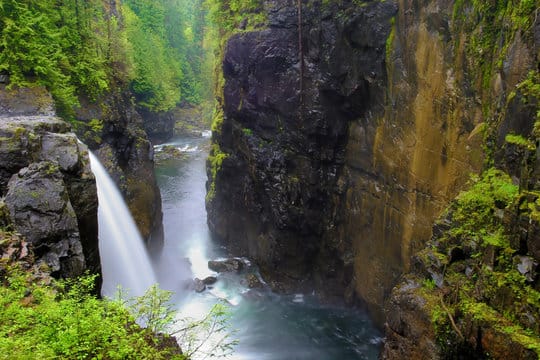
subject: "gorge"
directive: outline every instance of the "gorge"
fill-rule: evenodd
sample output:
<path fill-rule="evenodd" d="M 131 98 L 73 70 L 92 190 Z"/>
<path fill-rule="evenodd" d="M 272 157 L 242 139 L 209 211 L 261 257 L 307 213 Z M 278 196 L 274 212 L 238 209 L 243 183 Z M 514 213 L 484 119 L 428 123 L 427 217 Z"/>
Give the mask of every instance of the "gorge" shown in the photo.
<path fill-rule="evenodd" d="M 64 13 L 53 22 L 38 19 L 27 26 L 46 35 L 55 23 L 70 27 L 102 57 L 95 64 L 77 46 L 58 43 L 47 48 L 64 50 L 68 57 L 48 56 L 54 63 L 13 56 L 19 45 L 9 42 L 25 27 L 13 27 L 47 8 L 11 0 L 0 11 L 5 45 L 0 45 L 0 225 L 7 240 L 14 229 L 25 237 L 39 264 L 46 264 L 54 278 L 71 278 L 85 273 L 119 273 L 99 261 L 98 232 L 108 227 L 98 217 L 97 192 L 85 146 L 77 142 L 77 136 L 93 150 L 120 189 L 143 238 L 131 234 L 125 242 L 144 242 L 151 250 L 158 283 L 177 293 L 173 298 L 179 309 L 202 315 L 220 297 L 232 306 L 232 327 L 240 326 L 236 359 L 350 358 L 415 359 L 537 359 L 540 353 L 540 264 L 539 121 L 539 5 L 533 0 L 466 1 L 253 0 L 161 1 L 96 1 L 81 8 L 79 2 L 61 2 L 82 21 L 70 23 Z M 219 273 L 216 282 L 199 295 L 190 290 L 192 279 L 209 277 L 208 259 L 240 258 L 246 268 L 238 273 Z M 189 137 L 209 113 L 206 98 L 210 75 L 203 49 L 215 56 L 215 103 L 211 139 Z M 183 157 L 157 161 L 165 144 L 181 150 Z M 247 287 L 245 275 L 263 282 L 260 289 Z M 5 241 L 0 248 L 7 258 L 14 254 Z M 71 86 L 76 89 L 77 107 L 67 94 Z M 85 16 L 99 13 L 100 22 L 87 22 Z M 117 212 L 103 217 L 116 227 Z M 114 263 L 125 251 L 112 250 Z M 2 283 L 9 282 L 1 265 Z M 266 346 L 269 338 L 279 345 Z"/>

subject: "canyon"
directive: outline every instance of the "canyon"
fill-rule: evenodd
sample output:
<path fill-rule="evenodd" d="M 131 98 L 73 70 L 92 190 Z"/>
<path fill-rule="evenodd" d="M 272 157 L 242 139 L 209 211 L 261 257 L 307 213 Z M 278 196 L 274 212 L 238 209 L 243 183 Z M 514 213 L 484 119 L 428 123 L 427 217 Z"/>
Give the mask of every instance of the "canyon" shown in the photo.
<path fill-rule="evenodd" d="M 314 293 L 324 303 L 365 308 L 377 326 L 386 333 L 382 359 L 537 358 L 540 353 L 540 281 L 537 268 L 540 260 L 539 44 L 538 6 L 533 1 L 521 0 L 499 2 L 423 0 L 372 1 L 264 0 L 244 12 L 227 7 L 224 16 L 234 24 L 220 33 L 215 84 L 217 102 L 207 163 L 206 208 L 212 238 L 225 246 L 229 255 L 250 258 L 273 290 L 281 294 Z M 146 245 L 158 252 L 163 243 L 162 202 L 154 170 L 154 143 L 171 138 L 177 117 L 199 117 L 188 107 L 186 111 L 153 112 L 136 107 L 127 84 L 119 80 L 96 100 L 81 96 L 72 126 L 58 117 L 49 91 L 41 86 L 24 88 L 0 86 L 0 225 L 20 232 L 32 246 L 38 262 L 46 263 L 55 277 L 77 277 L 87 270 L 100 274 L 96 188 L 87 153 L 89 147 L 103 163 L 124 196 Z"/>
<path fill-rule="evenodd" d="M 526 81 L 537 82 L 539 26 L 533 15 L 517 8 L 512 11 L 494 4 L 436 1 L 363 2 L 360 6 L 354 1 L 304 3 L 299 25 L 298 4 L 293 1 L 265 1 L 266 27 L 253 24 L 249 31 L 239 31 L 228 38 L 222 52 L 223 85 L 218 96 L 220 112 L 216 116 L 213 147 L 208 164 L 209 179 L 207 205 L 210 229 L 238 254 L 256 259 L 264 276 L 274 281 L 276 289 L 314 288 L 330 299 L 335 296 L 365 305 L 381 327 L 385 322 L 390 339 L 385 356 L 389 358 L 411 358 L 414 346 L 403 347 L 399 344 L 413 334 L 424 334 L 436 350 L 429 308 L 424 323 L 407 324 L 407 304 L 413 317 L 423 299 L 391 303 L 389 324 L 384 307 L 392 297 L 391 291 L 412 268 L 412 256 L 424 248 L 433 235 L 434 223 L 461 190 L 468 189 L 470 177 L 493 165 L 507 171 L 523 189 L 537 189 L 537 155 L 513 142 L 509 135 L 529 140 L 535 150 L 538 94 L 527 89 Z M 530 247 L 520 250 L 532 255 L 539 241 L 534 232 L 528 232 Z M 437 358 L 441 353 L 434 349 L 422 358 Z"/>

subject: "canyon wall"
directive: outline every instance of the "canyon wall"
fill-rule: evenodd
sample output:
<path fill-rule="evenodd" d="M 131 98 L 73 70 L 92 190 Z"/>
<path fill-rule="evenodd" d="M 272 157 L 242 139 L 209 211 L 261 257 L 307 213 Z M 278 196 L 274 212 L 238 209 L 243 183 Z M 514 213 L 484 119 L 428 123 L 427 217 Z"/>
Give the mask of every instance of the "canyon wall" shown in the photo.
<path fill-rule="evenodd" d="M 268 26 L 259 30 L 238 33 L 228 40 L 223 55 L 222 113 L 218 113 L 213 147 L 209 161 L 209 192 L 208 197 L 209 225 L 214 233 L 226 240 L 235 253 L 247 255 L 257 261 L 266 277 L 281 285 L 312 286 L 312 280 L 324 281 L 329 296 L 342 296 L 345 287 L 352 287 L 355 255 L 350 234 L 336 240 L 335 233 L 345 227 L 337 208 L 351 186 L 344 174 L 349 155 L 349 135 L 351 124 L 361 122 L 375 126 L 376 117 L 384 113 L 386 75 L 385 62 L 385 44 L 391 30 L 391 20 L 396 12 L 396 5 L 390 2 L 376 2 L 360 7 L 350 3 L 321 5 L 313 2 L 305 3 L 302 24 L 303 55 L 299 52 L 297 11 L 294 1 L 268 1 L 265 5 L 268 16 Z M 305 63 L 300 65 L 300 55 Z"/>
<path fill-rule="evenodd" d="M 135 108 L 132 97 L 125 83 L 120 82 L 114 85 L 114 89 L 101 97 L 96 101 L 90 101 L 81 97 L 81 106 L 77 111 L 77 132 L 83 142 L 87 143 L 99 158 L 121 191 L 142 236 L 148 244 L 159 247 L 163 240 L 163 233 L 161 203 L 161 197 L 154 173 L 153 146 L 144 129 L 142 118 Z"/>
<path fill-rule="evenodd" d="M 538 66 L 538 26 L 530 3 L 479 4 L 462 1 L 381 1 L 303 2 L 302 43 L 299 47 L 297 1 L 264 1 L 267 25 L 251 31 L 239 31 L 228 39 L 222 55 L 223 87 L 218 97 L 221 112 L 216 115 L 211 156 L 208 163 L 209 178 L 207 204 L 210 229 L 237 254 L 254 257 L 267 277 L 283 284 L 314 286 L 328 296 L 340 296 L 366 304 L 379 324 L 384 322 L 383 306 L 402 274 L 410 269 L 411 256 L 424 247 L 432 234 L 433 223 L 458 192 L 465 188 L 471 174 L 479 173 L 485 165 L 503 165 L 505 137 L 511 132 L 530 139 L 536 114 L 534 104 L 528 105 L 514 92 Z"/>

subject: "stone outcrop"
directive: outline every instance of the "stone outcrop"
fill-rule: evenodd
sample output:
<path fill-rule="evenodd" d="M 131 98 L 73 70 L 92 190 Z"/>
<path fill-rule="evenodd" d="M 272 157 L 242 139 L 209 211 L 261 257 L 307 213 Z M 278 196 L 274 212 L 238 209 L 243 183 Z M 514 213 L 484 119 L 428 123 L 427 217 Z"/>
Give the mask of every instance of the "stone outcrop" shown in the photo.
<path fill-rule="evenodd" d="M 241 259 L 231 258 L 232 259 L 218 260 L 212 260 L 208 261 L 208 269 L 218 272 L 237 272 L 241 271 L 244 267 L 244 263 Z"/>
<path fill-rule="evenodd" d="M 411 268 L 411 257 L 423 248 L 432 235 L 433 223 L 469 180 L 469 175 L 480 172 L 486 159 L 522 179 L 521 167 L 500 160 L 512 156 L 520 161 L 523 150 L 505 144 L 507 134 L 512 133 L 534 141 L 532 130 L 538 104 L 537 95 L 526 95 L 526 82 L 538 65 L 538 25 L 531 10 L 509 14 L 491 4 L 478 9 L 468 2 L 428 0 L 387 2 L 367 1 L 360 6 L 355 1 L 329 2 L 308 1 L 303 4 L 302 39 L 304 63 L 300 63 L 296 1 L 265 1 L 267 28 L 235 34 L 228 39 L 223 54 L 224 93 L 219 95 L 222 113 L 218 114 L 208 166 L 209 179 L 207 204 L 210 229 L 227 243 L 235 255 L 248 255 L 258 263 L 264 276 L 298 284 L 309 278 L 329 293 L 363 301 L 379 324 L 385 323 L 383 308 L 399 278 Z M 410 308 L 417 309 L 421 305 L 408 300 Z M 530 173 L 523 182 L 535 182 Z M 423 347 L 432 349 L 433 341 Z"/>
<path fill-rule="evenodd" d="M 160 112 L 158 113 L 152 112 L 142 107 L 138 107 L 137 111 L 141 116 L 143 120 L 143 126 L 150 140 L 155 144 L 159 144 L 168 141 L 174 134 L 175 124 L 177 120 L 174 111 Z"/>
<path fill-rule="evenodd" d="M 0 88 L 0 97 L 5 100 L 0 117 L 0 192 L 9 213 L 9 219 L 2 221 L 4 227 L 11 227 L 24 236 L 33 249 L 37 260 L 46 263 L 54 276 L 69 277 L 80 275 L 86 270 L 99 274 L 101 269 L 100 265 L 97 232 L 97 195 L 94 177 L 90 168 L 87 149 L 70 130 L 70 125 L 53 115 L 54 109 L 50 96 L 42 88 L 8 91 Z"/>
<path fill-rule="evenodd" d="M 160 144 L 166 142 L 175 135 L 192 136 L 200 136 L 202 131 L 207 130 L 209 126 L 207 118 L 205 116 L 203 105 L 198 105 L 182 104 L 169 111 L 163 112 L 153 112 L 141 107 L 137 107 L 137 111 L 142 117 L 145 130 L 153 144 Z"/>
<path fill-rule="evenodd" d="M 163 240 L 163 233 L 161 203 L 161 197 L 154 173 L 154 156 L 153 147 L 144 130 L 142 119 L 133 104 L 130 94 L 126 91 L 121 90 L 123 85 L 119 83 L 117 91 L 109 93 L 97 102 L 90 102 L 82 99 L 80 108 L 77 113 L 77 119 L 88 127 L 93 121 L 100 124 L 99 128 L 88 132 L 81 126 L 78 132 L 84 142 L 88 142 L 119 188 L 127 204 L 143 238 L 148 243 L 159 247 Z M 97 141 L 92 141 L 98 133 Z"/>

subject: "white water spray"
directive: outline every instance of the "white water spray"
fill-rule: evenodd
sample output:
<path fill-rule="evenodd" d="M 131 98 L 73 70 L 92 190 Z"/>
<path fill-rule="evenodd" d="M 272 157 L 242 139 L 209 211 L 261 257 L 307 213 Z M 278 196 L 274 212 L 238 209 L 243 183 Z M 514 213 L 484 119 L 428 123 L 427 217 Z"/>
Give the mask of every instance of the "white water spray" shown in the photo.
<path fill-rule="evenodd" d="M 89 151 L 91 167 L 96 179 L 99 206 L 98 211 L 99 237 L 99 244 L 103 278 L 102 295 L 113 297 L 119 286 L 128 291 L 129 296 L 141 296 L 152 285 L 157 282 L 156 277 L 142 239 L 127 207 L 119 191 L 105 169 L 94 155 Z"/>

